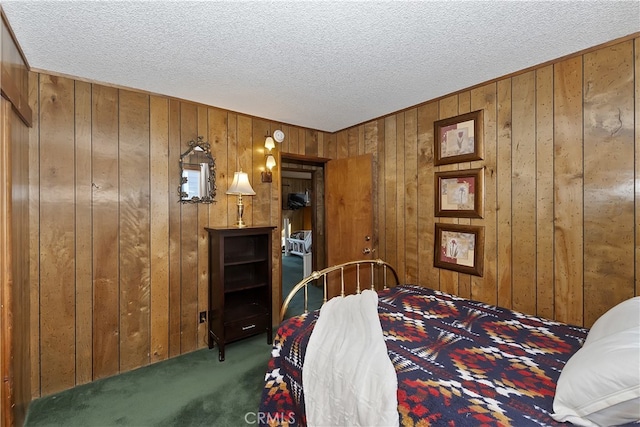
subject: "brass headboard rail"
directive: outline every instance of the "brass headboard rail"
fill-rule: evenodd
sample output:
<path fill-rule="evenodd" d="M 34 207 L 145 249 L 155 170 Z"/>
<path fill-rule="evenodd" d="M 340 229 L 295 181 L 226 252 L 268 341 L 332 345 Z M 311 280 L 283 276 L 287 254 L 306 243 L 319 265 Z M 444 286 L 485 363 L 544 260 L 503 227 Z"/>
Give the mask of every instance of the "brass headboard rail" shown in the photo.
<path fill-rule="evenodd" d="M 308 313 L 308 294 L 307 285 L 311 282 L 322 278 L 323 282 L 323 305 L 327 300 L 327 274 L 340 270 L 341 296 L 345 296 L 344 269 L 354 265 L 356 269 L 356 292 L 359 294 L 361 290 L 360 278 L 361 266 L 369 265 L 371 274 L 370 281 L 370 289 L 376 290 L 375 275 L 375 268 L 382 269 L 383 285 L 383 289 L 387 289 L 387 274 L 390 270 L 395 280 L 395 285 L 399 285 L 399 278 L 394 268 L 388 263 L 380 259 L 373 260 L 359 260 L 331 266 L 319 271 L 315 271 L 295 285 L 286 298 L 281 306 L 279 321 L 282 322 L 291 301 L 300 289 L 304 289 L 304 313 Z"/>

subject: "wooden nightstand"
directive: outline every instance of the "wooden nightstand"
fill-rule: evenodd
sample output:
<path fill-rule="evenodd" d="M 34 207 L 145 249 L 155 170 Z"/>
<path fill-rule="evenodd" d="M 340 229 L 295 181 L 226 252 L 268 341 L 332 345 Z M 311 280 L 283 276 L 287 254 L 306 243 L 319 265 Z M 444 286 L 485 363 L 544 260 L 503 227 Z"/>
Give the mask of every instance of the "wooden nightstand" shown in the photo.
<path fill-rule="evenodd" d="M 272 260 L 271 256 L 272 238 L 272 230 L 276 227 L 249 227 L 245 228 L 206 228 L 209 234 L 209 286 L 208 343 L 210 349 L 217 343 L 219 347 L 219 361 L 225 361 L 225 347 L 227 343 L 266 332 L 268 345 L 272 343 Z"/>

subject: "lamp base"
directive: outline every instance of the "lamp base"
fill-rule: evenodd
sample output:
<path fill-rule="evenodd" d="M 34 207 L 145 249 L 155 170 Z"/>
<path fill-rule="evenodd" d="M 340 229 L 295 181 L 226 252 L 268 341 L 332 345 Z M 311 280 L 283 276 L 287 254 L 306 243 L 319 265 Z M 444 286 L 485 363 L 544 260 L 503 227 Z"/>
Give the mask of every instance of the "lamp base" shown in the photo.
<path fill-rule="evenodd" d="M 272 181 L 272 172 L 268 171 L 262 171 L 261 174 L 262 182 L 265 183 L 271 183 Z"/>
<path fill-rule="evenodd" d="M 245 228 L 246 224 L 243 220 L 244 205 L 242 199 L 242 195 L 240 194 L 238 195 L 237 204 L 237 220 L 235 226 L 238 228 Z"/>

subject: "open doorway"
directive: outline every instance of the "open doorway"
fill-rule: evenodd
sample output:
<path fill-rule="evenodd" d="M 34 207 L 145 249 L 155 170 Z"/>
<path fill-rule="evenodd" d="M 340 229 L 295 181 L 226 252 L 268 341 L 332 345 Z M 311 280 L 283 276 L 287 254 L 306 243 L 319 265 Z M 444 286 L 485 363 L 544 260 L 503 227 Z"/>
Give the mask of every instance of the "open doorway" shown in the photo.
<path fill-rule="evenodd" d="M 281 197 L 282 203 L 281 214 L 282 284 L 281 282 L 282 300 L 286 297 L 295 284 L 315 271 L 326 267 L 326 262 L 324 202 L 324 165 L 328 159 L 311 158 L 283 154 L 281 161 Z M 303 313 L 304 301 L 301 295 L 291 302 L 289 312 L 296 314 Z M 321 306 L 322 292 L 309 292 L 309 310 Z"/>

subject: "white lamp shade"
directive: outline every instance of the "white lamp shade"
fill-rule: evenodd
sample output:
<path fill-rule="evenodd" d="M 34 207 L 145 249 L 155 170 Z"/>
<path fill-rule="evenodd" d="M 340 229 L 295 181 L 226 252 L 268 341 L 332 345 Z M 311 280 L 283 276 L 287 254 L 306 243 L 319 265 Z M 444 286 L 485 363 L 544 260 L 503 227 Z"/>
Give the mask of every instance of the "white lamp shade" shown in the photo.
<path fill-rule="evenodd" d="M 268 155 L 266 159 L 266 166 L 269 170 L 273 170 L 271 169 L 276 166 L 276 162 L 274 156 L 272 155 Z"/>
<path fill-rule="evenodd" d="M 270 151 L 275 148 L 275 144 L 273 139 L 271 136 L 267 136 L 265 140 L 265 148 Z"/>
<path fill-rule="evenodd" d="M 231 185 L 226 193 L 232 195 L 255 195 L 255 192 L 252 188 L 249 181 L 247 173 L 241 171 L 239 172 L 234 172 L 234 177 Z"/>

